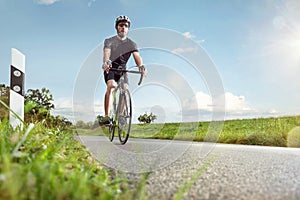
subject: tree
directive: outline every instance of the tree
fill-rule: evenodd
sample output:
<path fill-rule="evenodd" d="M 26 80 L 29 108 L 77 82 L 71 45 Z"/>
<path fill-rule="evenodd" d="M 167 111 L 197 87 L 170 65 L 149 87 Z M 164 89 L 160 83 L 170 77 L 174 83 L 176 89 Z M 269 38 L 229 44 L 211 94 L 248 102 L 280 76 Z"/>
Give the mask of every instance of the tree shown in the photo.
<path fill-rule="evenodd" d="M 150 124 L 152 121 L 153 123 L 156 118 L 157 120 L 157 116 L 155 115 L 151 112 L 149 115 L 146 113 L 144 115 L 140 115 L 138 118 L 139 122 Z"/>
<path fill-rule="evenodd" d="M 75 127 L 81 129 L 91 129 L 93 126 L 93 122 L 90 121 L 85 123 L 83 120 L 79 120 L 78 122 L 77 120 Z"/>
<path fill-rule="evenodd" d="M 62 116 L 51 116 L 50 111 L 50 110 L 54 108 L 53 99 L 53 97 L 49 89 L 43 88 L 41 90 L 37 89 L 28 89 L 26 94 L 25 95 L 25 104 L 24 109 L 25 117 L 25 122 L 27 122 L 34 123 L 43 121 L 46 126 L 51 127 L 60 127 L 64 129 L 67 128 L 71 127 L 72 123 L 69 120 Z"/>
<path fill-rule="evenodd" d="M 9 94 L 10 90 L 9 86 L 5 86 L 5 84 L 0 84 L 0 100 L 7 105 L 9 105 Z M 9 114 L 9 112 L 5 107 L 1 105 L 0 108 L 0 119 L 7 118 L 8 118 Z"/>
<path fill-rule="evenodd" d="M 42 88 L 42 90 L 36 89 L 29 89 L 25 95 L 24 116 L 24 121 L 31 123 L 39 122 L 43 121 L 44 124 L 49 127 L 59 127 L 65 129 L 72 128 L 72 123 L 68 119 L 62 116 L 50 116 L 50 110 L 54 108 L 53 97 L 49 90 L 50 89 Z M 0 84 L 0 100 L 4 103 L 9 106 L 9 94 L 10 90 L 9 86 L 5 86 L 5 84 Z M 4 118 L 9 118 L 9 111 L 5 107 L 0 104 L 0 121 Z"/>
<path fill-rule="evenodd" d="M 46 118 L 46 122 L 47 122 L 49 127 L 59 127 L 63 129 L 67 129 L 71 127 L 72 126 L 72 122 L 71 122 L 66 118 L 62 116 L 58 116 L 60 115 L 56 116 L 50 116 Z"/>
<path fill-rule="evenodd" d="M 28 89 L 26 94 L 25 95 L 25 105 L 29 105 L 31 112 L 36 113 L 38 113 L 40 109 L 46 110 L 49 111 L 54 108 L 53 99 L 53 97 L 49 90 L 50 89 L 42 88 L 41 92 L 39 89 Z"/>
<path fill-rule="evenodd" d="M 2 101 L 2 98 L 6 97 L 6 99 L 8 99 L 10 88 L 9 86 L 5 86 L 5 84 L 0 84 L 0 96 Z"/>
<path fill-rule="evenodd" d="M 83 120 L 78 120 L 80 121 L 77 121 L 75 126 L 77 127 L 75 128 L 85 128 L 85 124 Z"/>

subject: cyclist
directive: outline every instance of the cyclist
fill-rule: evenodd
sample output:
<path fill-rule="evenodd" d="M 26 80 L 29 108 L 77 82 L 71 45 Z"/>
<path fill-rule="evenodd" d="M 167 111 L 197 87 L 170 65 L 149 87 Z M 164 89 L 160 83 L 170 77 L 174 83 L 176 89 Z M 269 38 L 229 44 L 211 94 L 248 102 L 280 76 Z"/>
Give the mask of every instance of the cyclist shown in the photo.
<path fill-rule="evenodd" d="M 140 71 L 142 71 L 144 77 L 146 75 L 146 71 L 143 65 L 142 57 L 140 55 L 136 43 L 127 37 L 131 22 L 127 16 L 121 15 L 116 18 L 115 23 L 115 28 L 117 32 L 115 36 L 105 39 L 104 43 L 103 56 L 103 63 L 102 68 L 104 71 L 104 77 L 107 87 L 105 95 L 104 104 L 105 117 L 100 121 L 100 124 L 108 124 L 110 121 L 109 113 L 110 101 L 110 97 L 114 88 L 115 88 L 115 83 L 118 82 L 122 75 L 119 73 L 114 71 L 110 71 L 110 68 L 121 68 L 126 69 L 126 65 L 131 55 L 133 55 L 134 60 Z M 125 73 L 124 77 L 126 82 L 128 81 L 127 75 Z"/>

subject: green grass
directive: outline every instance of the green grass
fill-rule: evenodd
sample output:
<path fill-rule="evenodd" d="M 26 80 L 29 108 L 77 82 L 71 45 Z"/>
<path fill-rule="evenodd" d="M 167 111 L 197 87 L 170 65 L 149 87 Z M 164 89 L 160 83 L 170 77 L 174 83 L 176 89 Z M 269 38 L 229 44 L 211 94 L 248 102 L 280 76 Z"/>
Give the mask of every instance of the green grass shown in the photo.
<path fill-rule="evenodd" d="M 86 148 L 79 143 L 74 137 L 72 130 L 63 130 L 58 127 L 50 129 L 45 127 L 43 123 L 24 125 L 24 130 L 16 129 L 12 129 L 7 120 L 0 121 L 0 199 L 97 199 L 146 199 L 146 182 L 148 174 L 141 175 L 141 181 L 132 188 L 132 184 L 127 180 L 126 175 L 106 169 L 95 160 Z M 240 120 L 233 120 L 225 121 L 221 132 L 218 138 L 218 143 L 244 144 L 278 146 L 300 147 L 300 116 L 295 116 L 291 117 L 267 118 Z M 211 124 L 208 122 L 200 122 L 198 123 L 177 123 L 133 125 L 131 135 L 133 137 L 145 138 L 168 139 L 203 141 L 207 141 L 211 137 L 207 134 Z M 184 183 L 177 193 L 175 197 L 179 200 L 209 165 L 205 163 L 189 181 Z M 107 128 L 103 127 L 93 130 L 78 129 L 77 132 L 82 135 L 103 135 L 107 134 Z"/>
<path fill-rule="evenodd" d="M 218 142 L 226 143 L 241 144 L 255 145 L 274 146 L 281 146 L 283 147 L 290 146 L 287 141 L 291 131 L 293 128 L 300 126 L 300 116 L 294 116 L 292 117 L 266 118 L 253 119 L 243 120 L 233 120 L 225 122 L 224 126 L 219 138 Z M 295 141 L 300 146 L 300 140 Z"/>
<path fill-rule="evenodd" d="M 25 125 L 24 130 L 17 129 L 13 131 L 8 122 L 4 120 L 0 124 L 0 199 L 96 199 L 124 199 L 122 192 L 126 191 L 130 197 L 130 192 L 125 190 L 128 181 L 119 174 L 115 174 L 104 169 L 79 142 L 74 139 L 71 131 L 65 131 L 58 128 L 54 129 L 48 129 L 41 123 L 34 125 Z"/>
<path fill-rule="evenodd" d="M 177 123 L 153 124 L 133 124 L 131 130 L 130 137 L 138 138 L 183 140 L 198 141 L 200 142 L 205 141 L 233 144 L 262 145 L 267 146 L 296 147 L 300 147 L 300 116 L 291 116 L 289 117 L 267 118 L 246 119 L 240 120 L 229 120 L 224 122 L 221 132 L 215 132 L 210 122 Z M 100 135 L 101 131 L 97 130 L 91 133 L 94 135 Z M 107 132 L 106 127 L 102 127 L 102 133 L 106 134 Z M 80 132 L 84 135 L 86 133 Z"/>
<path fill-rule="evenodd" d="M 76 134 L 81 135 L 97 136 L 101 135 L 105 135 L 104 133 L 108 134 L 107 133 L 107 129 L 106 131 L 107 128 L 103 127 L 104 128 L 99 129 L 101 128 L 91 129 L 76 129 Z"/>

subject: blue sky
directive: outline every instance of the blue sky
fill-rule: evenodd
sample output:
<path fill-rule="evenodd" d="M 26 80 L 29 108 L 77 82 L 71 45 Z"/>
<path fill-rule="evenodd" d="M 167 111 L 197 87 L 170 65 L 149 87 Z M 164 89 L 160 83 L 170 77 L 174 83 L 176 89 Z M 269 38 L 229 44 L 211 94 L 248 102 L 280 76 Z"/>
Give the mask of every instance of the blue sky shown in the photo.
<path fill-rule="evenodd" d="M 94 65 L 102 66 L 101 46 L 105 38 L 115 34 L 114 21 L 117 16 L 123 14 L 128 15 L 132 21 L 131 31 L 134 36 L 134 30 L 152 27 L 165 29 L 179 33 L 184 37 L 193 41 L 203 48 L 214 64 L 223 84 L 226 102 L 226 118 L 238 118 L 289 115 L 300 114 L 300 82 L 299 78 L 300 66 L 300 2 L 296 0 L 253 0 L 249 1 L 239 0 L 194 0 L 180 1 L 175 4 L 171 1 L 145 0 L 113 0 L 109 1 L 91 0 L 0 0 L 0 83 L 9 84 L 10 49 L 16 48 L 26 55 L 26 89 L 47 87 L 51 91 L 54 97 L 56 107 L 55 114 L 60 114 L 72 118 L 74 90 L 80 70 L 90 61 Z M 212 110 L 208 107 L 211 103 L 210 90 L 204 79 L 192 70 L 191 66 L 179 57 L 169 52 L 142 49 L 141 52 L 145 65 L 152 66 L 152 62 L 167 66 L 169 70 L 173 69 L 182 75 L 193 91 L 194 96 L 183 102 L 197 102 L 195 106 L 187 105 L 179 100 L 173 92 L 162 86 L 152 84 L 151 67 L 148 68 L 147 84 L 133 93 L 135 111 L 136 115 L 152 111 L 160 115 L 160 121 L 203 120 L 210 120 Z M 95 112 L 84 119 L 91 120 L 96 114 L 103 114 L 102 104 L 104 89 L 104 83 L 101 75 L 98 71 L 99 76 L 93 101 Z M 186 118 L 180 114 L 183 109 L 200 111 L 196 115 Z M 145 32 L 145 40 L 149 37 Z"/>

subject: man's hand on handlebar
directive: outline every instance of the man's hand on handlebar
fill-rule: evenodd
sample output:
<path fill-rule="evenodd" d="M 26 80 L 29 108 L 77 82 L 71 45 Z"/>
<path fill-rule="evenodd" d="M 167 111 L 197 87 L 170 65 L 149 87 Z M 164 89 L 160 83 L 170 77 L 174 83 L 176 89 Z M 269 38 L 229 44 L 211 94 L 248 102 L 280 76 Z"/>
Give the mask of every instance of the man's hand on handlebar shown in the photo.
<path fill-rule="evenodd" d="M 142 76 L 145 77 L 146 77 L 147 73 L 147 71 L 144 65 L 140 66 L 139 67 L 139 71 L 142 72 Z"/>
<path fill-rule="evenodd" d="M 112 66 L 112 62 L 109 60 L 107 60 L 107 61 L 103 63 L 102 68 L 102 69 L 108 73 L 110 69 Z"/>

